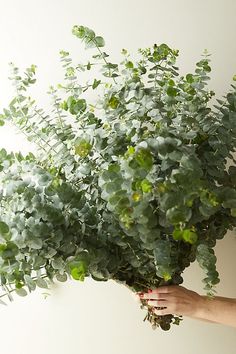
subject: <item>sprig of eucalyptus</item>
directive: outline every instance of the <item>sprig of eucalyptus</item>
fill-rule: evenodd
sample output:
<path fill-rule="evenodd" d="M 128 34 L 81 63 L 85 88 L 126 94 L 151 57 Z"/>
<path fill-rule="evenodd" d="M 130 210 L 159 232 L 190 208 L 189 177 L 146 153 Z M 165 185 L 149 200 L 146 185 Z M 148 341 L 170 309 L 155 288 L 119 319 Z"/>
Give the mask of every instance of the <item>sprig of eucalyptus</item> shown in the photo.
<path fill-rule="evenodd" d="M 48 93 L 52 99 L 51 111 L 45 110 L 37 106 L 36 100 L 27 95 L 27 88 L 35 82 L 36 65 L 32 65 L 23 75 L 12 63 L 12 81 L 16 89 L 16 94 L 0 116 L 0 125 L 9 120 L 38 148 L 36 154 L 9 153 L 4 149 L 0 150 L 0 278 L 5 295 L 12 299 L 11 293 L 15 291 L 22 296 L 34 290 L 37 286 L 46 287 L 55 279 L 64 282 L 70 277 L 82 281 L 87 275 L 98 281 L 113 280 L 126 286 L 134 292 L 150 290 L 162 285 L 181 284 L 183 270 L 196 260 L 206 273 L 204 281 L 206 292 L 213 297 L 219 279 L 214 248 L 217 241 L 236 226 L 236 168 L 233 154 L 236 144 L 236 88 L 234 84 L 227 95 L 212 109 L 207 106 L 214 93 L 206 88 L 211 69 L 209 54 L 205 51 L 194 72 L 180 77 L 176 63 L 179 52 L 164 44 L 138 50 L 139 59 L 134 61 L 126 49 L 121 50 L 122 59 L 119 64 L 110 62 L 108 54 L 103 51 L 106 42 L 92 30 L 84 26 L 74 26 L 71 32 L 85 44 L 85 48 L 96 52 L 87 63 L 74 63 L 68 51 L 60 51 L 61 62 L 65 72 L 64 81 L 56 86 L 50 86 Z M 140 306 L 148 311 L 145 319 L 151 322 L 153 328 L 170 329 L 171 323 L 179 324 L 181 318 L 173 315 L 156 316 L 143 300 Z M 84 84 L 79 74 L 89 72 L 95 75 Z M 226 170 L 227 159 L 231 159 L 233 164 Z"/>

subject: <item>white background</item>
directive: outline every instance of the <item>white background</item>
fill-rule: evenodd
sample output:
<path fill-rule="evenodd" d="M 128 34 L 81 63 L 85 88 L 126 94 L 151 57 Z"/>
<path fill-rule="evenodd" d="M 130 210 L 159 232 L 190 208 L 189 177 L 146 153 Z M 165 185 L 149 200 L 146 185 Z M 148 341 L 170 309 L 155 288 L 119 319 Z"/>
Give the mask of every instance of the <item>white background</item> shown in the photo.
<path fill-rule="evenodd" d="M 180 50 L 179 66 L 180 72 L 185 74 L 194 70 L 194 64 L 199 61 L 205 47 L 212 55 L 212 78 L 209 87 L 215 91 L 218 99 L 229 90 L 232 77 L 236 72 L 236 43 L 235 39 L 236 25 L 236 0 L 148 0 L 144 2 L 140 0 L 89 0 L 43 0 L 39 1 L 27 0 L 0 0 L 0 112 L 12 96 L 12 88 L 7 78 L 9 75 L 8 62 L 12 61 L 22 69 L 34 63 L 38 66 L 37 75 L 38 81 L 33 91 L 39 102 L 45 107 L 49 104 L 46 92 L 50 84 L 56 84 L 62 80 L 58 53 L 62 49 L 70 51 L 78 61 L 83 61 L 84 51 L 78 40 L 71 33 L 71 28 L 75 24 L 88 26 L 106 39 L 106 51 L 111 54 L 111 61 L 121 60 L 120 51 L 124 47 L 134 54 L 139 47 L 145 48 L 155 43 L 165 43 L 174 48 Z M 0 323 L 1 353 L 6 354 L 137 354 L 170 353 L 181 354 L 235 354 L 235 344 L 236 332 L 234 328 L 186 319 L 179 327 L 175 326 L 170 332 L 153 331 L 148 322 L 142 322 L 145 312 L 140 309 L 128 289 L 111 281 L 102 284 L 89 279 L 83 283 L 74 281 L 56 285 L 49 296 L 45 300 L 40 290 L 24 298 L 15 297 L 15 302 L 0 308 Z M 223 241 L 219 241 L 216 250 L 221 281 L 218 287 L 218 295 L 232 297 L 236 297 L 235 271 L 236 267 L 236 238 L 228 233 Z M 0 129 L 0 147 L 27 152 L 30 148 L 29 143 L 8 126 Z M 195 263 L 185 273 L 185 286 L 203 294 L 201 280 L 204 276 Z"/>

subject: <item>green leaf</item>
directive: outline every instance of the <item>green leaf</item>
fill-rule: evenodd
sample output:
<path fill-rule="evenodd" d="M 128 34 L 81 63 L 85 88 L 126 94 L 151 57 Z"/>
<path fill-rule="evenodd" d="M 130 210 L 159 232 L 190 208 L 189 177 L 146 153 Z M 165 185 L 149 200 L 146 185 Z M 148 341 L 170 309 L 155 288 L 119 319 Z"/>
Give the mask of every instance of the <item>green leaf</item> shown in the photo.
<path fill-rule="evenodd" d="M 134 65 L 131 61 L 127 61 L 125 64 L 125 67 L 129 69 L 133 69 Z"/>
<path fill-rule="evenodd" d="M 110 182 L 105 185 L 106 192 L 110 194 L 117 191 L 121 190 L 121 188 L 122 180 L 118 178 L 114 179 L 114 181 Z"/>
<path fill-rule="evenodd" d="M 155 261 L 156 271 L 156 273 L 159 277 L 164 278 L 169 280 L 170 279 L 172 275 L 171 268 L 171 247 L 170 243 L 166 240 L 158 240 L 157 247 L 156 246 L 153 252 Z"/>
<path fill-rule="evenodd" d="M 48 185 L 51 181 L 52 179 L 50 175 L 49 174 L 45 174 L 41 176 L 38 181 L 39 185 L 44 186 Z"/>
<path fill-rule="evenodd" d="M 68 105 L 66 101 L 64 101 L 60 104 L 60 108 L 67 111 L 68 109 Z"/>
<path fill-rule="evenodd" d="M 95 40 L 97 47 L 104 47 L 105 46 L 105 42 L 103 38 L 101 36 L 97 36 L 96 35 Z"/>
<path fill-rule="evenodd" d="M 9 228 L 7 224 L 4 222 L 0 221 L 0 234 L 4 235 L 8 233 L 9 232 Z"/>
<path fill-rule="evenodd" d="M 66 273 L 61 274 L 57 273 L 56 275 L 56 279 L 61 282 L 66 282 L 68 278 Z"/>
<path fill-rule="evenodd" d="M 36 286 L 36 284 L 34 280 L 29 275 L 25 274 L 24 277 L 25 282 L 29 289 L 29 290 L 33 290 L 31 291 L 35 290 Z"/>
<path fill-rule="evenodd" d="M 43 278 L 37 278 L 36 281 L 36 285 L 41 288 L 48 288 L 48 285 L 45 279 Z"/>
<path fill-rule="evenodd" d="M 33 266 L 35 270 L 38 270 L 41 266 L 45 265 L 46 260 L 41 256 L 36 256 L 33 261 Z"/>
<path fill-rule="evenodd" d="M 71 275 L 75 280 L 79 280 L 83 281 L 84 280 L 85 272 L 86 269 L 84 264 L 83 262 L 79 262 L 77 266 L 71 269 Z"/>
<path fill-rule="evenodd" d="M 214 253 L 214 250 L 209 247 L 205 244 L 199 244 L 197 247 L 196 258 L 200 266 L 205 272 L 207 274 L 207 278 L 206 278 L 202 281 L 206 284 L 205 289 L 209 291 L 210 290 L 211 292 L 212 287 L 219 282 L 218 273 L 216 270 L 216 263 L 217 259 Z"/>
<path fill-rule="evenodd" d="M 224 201 L 222 204 L 224 208 L 236 208 L 236 197 L 235 199 L 231 198 L 229 199 Z"/>
<path fill-rule="evenodd" d="M 82 139 L 75 147 L 75 154 L 81 156 L 79 157 L 83 157 L 83 158 L 87 156 L 90 152 L 92 148 L 92 146 L 89 142 L 84 139 Z"/>
<path fill-rule="evenodd" d="M 118 190 L 109 197 L 109 203 L 113 205 L 115 205 L 119 203 L 121 199 L 127 195 L 127 191 L 125 190 Z M 127 200 L 128 202 L 128 197 Z"/>
<path fill-rule="evenodd" d="M 164 156 L 176 150 L 176 147 L 180 145 L 181 143 L 182 142 L 178 139 L 176 139 L 168 137 L 165 138 L 161 136 L 157 136 L 156 139 L 151 139 L 153 138 L 148 139 L 148 144 L 160 154 Z"/>
<path fill-rule="evenodd" d="M 166 92 L 168 96 L 175 97 L 176 96 L 178 92 L 177 89 L 171 86 L 168 87 Z"/>
<path fill-rule="evenodd" d="M 163 190 L 164 195 L 161 197 L 160 202 L 160 206 L 163 211 L 167 211 L 166 210 L 176 206 L 176 208 L 178 204 L 183 202 L 184 196 L 180 191 L 173 192 L 173 191 L 168 192 L 163 184 L 159 184 L 158 188 L 161 193 Z"/>
<path fill-rule="evenodd" d="M 187 74 L 186 77 L 186 81 L 189 83 L 193 83 L 194 81 L 194 75 L 192 74 Z"/>
<path fill-rule="evenodd" d="M 185 222 L 189 221 L 192 215 L 192 212 L 190 208 L 181 207 L 175 206 L 177 207 L 173 207 L 167 210 L 166 216 L 168 220 L 169 220 L 171 224 L 177 224 L 181 222 Z"/>
<path fill-rule="evenodd" d="M 17 295 L 22 296 L 22 297 L 27 296 L 27 291 L 23 288 L 16 288 L 15 291 Z"/>
<path fill-rule="evenodd" d="M 216 208 L 214 208 L 214 207 L 203 204 L 199 206 L 199 210 L 202 215 L 206 218 L 208 219 L 210 216 L 215 214 L 216 210 Z"/>
<path fill-rule="evenodd" d="M 193 244 L 197 242 L 198 238 L 197 233 L 190 229 L 183 229 L 175 228 L 173 232 L 173 238 L 176 240 L 182 240 L 188 243 Z"/>
<path fill-rule="evenodd" d="M 84 99 L 76 99 L 72 96 L 70 96 L 67 100 L 67 105 L 69 110 L 72 115 L 77 115 L 78 113 L 82 113 L 86 110 L 87 106 L 86 100 Z"/>
<path fill-rule="evenodd" d="M 119 99 L 117 97 L 113 96 L 112 95 L 108 102 L 108 106 L 113 109 L 116 109 L 118 107 L 119 103 Z"/>
<path fill-rule="evenodd" d="M 64 262 L 62 258 L 56 258 L 58 259 L 53 259 L 51 263 L 53 268 L 56 269 L 63 269 L 64 267 Z"/>
<path fill-rule="evenodd" d="M 29 247 L 33 249 L 41 249 L 43 245 L 43 243 L 42 239 L 36 238 L 31 238 L 31 239 L 27 241 L 28 248 Z"/>
<path fill-rule="evenodd" d="M 194 155 L 183 155 L 180 161 L 180 165 L 190 170 L 197 171 L 199 174 L 200 172 L 201 164 L 199 159 Z"/>
<path fill-rule="evenodd" d="M 81 281 L 84 281 L 84 273 L 82 272 L 77 268 L 73 268 L 71 271 L 71 275 L 73 279 Z"/>
<path fill-rule="evenodd" d="M 98 87 L 101 82 L 101 80 L 98 80 L 94 79 L 94 81 L 92 85 L 92 88 L 95 89 Z"/>
<path fill-rule="evenodd" d="M 152 191 L 152 184 L 147 179 L 143 179 L 145 180 L 142 180 L 141 184 L 141 188 L 144 193 L 148 193 Z"/>
<path fill-rule="evenodd" d="M 90 40 L 95 38 L 95 34 L 94 31 L 85 26 L 80 26 L 75 25 L 72 29 L 72 33 L 77 37 L 85 41 L 86 43 L 90 41 Z"/>
<path fill-rule="evenodd" d="M 198 239 L 198 237 L 196 233 L 188 229 L 185 229 L 183 232 L 182 237 L 184 241 L 189 243 L 192 244 L 196 243 Z"/>
<path fill-rule="evenodd" d="M 84 252 L 79 255 L 78 256 L 79 260 L 76 260 L 70 261 L 68 265 L 70 270 L 70 273 L 73 279 L 83 281 L 87 271 L 88 255 L 88 254 Z"/>
<path fill-rule="evenodd" d="M 79 26 L 75 25 L 74 27 L 73 25 L 72 32 L 73 34 L 79 38 L 83 38 L 84 37 L 86 32 L 85 31 L 85 27 L 83 26 Z"/>
<path fill-rule="evenodd" d="M 143 197 L 142 196 L 140 193 L 136 192 L 135 191 L 132 195 L 132 200 L 135 202 L 141 201 L 139 200 Z"/>
<path fill-rule="evenodd" d="M 87 70 L 91 70 L 91 63 L 89 61 L 86 67 Z"/>
<path fill-rule="evenodd" d="M 142 148 L 136 153 L 135 158 L 136 162 L 137 161 L 140 166 L 147 170 L 150 170 L 152 168 L 153 164 L 153 158 L 151 153 L 148 149 Z"/>

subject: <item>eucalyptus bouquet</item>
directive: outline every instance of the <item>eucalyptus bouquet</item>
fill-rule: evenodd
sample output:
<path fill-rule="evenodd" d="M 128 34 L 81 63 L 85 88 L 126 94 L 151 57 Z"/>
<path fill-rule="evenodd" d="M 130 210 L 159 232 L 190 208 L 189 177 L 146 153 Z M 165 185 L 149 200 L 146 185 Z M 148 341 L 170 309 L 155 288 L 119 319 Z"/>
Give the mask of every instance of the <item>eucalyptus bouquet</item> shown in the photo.
<path fill-rule="evenodd" d="M 236 226 L 236 165 L 225 168 L 228 157 L 235 164 L 233 154 L 236 144 L 236 88 L 233 84 L 230 92 L 211 109 L 207 104 L 215 93 L 206 89 L 211 69 L 209 55 L 205 50 L 203 57 L 196 65 L 195 72 L 180 76 L 176 64 L 178 52 L 163 44 L 138 50 L 138 60 L 134 61 L 126 49 L 121 50 L 122 60 L 119 65 L 111 62 L 107 53 L 103 51 L 104 39 L 96 35 L 93 30 L 83 26 L 74 26 L 71 32 L 85 44 L 85 48 L 91 48 L 91 58 L 84 63 L 74 63 L 67 51 L 60 51 L 60 57 L 65 73 L 63 84 L 48 88 L 52 101 L 51 110 L 42 110 L 33 98 L 27 95 L 27 88 L 35 82 L 35 64 L 22 73 L 12 64 L 12 81 L 15 87 L 15 96 L 0 116 L 0 124 L 9 121 L 37 146 L 37 153 L 24 156 L 20 153 L 9 153 L 4 148 L 0 150 L 0 280 L 5 295 L 12 299 L 12 291 L 23 297 L 37 287 L 47 288 L 54 279 L 64 282 L 70 277 L 82 281 L 88 276 L 97 281 L 112 279 L 126 286 L 133 292 L 146 291 L 162 285 L 181 284 L 183 280 L 181 274 L 196 259 L 207 275 L 204 280 L 206 290 L 210 295 L 214 295 L 214 287 L 219 281 L 214 250 L 215 242 Z M 154 329 L 159 326 L 167 331 L 172 323 L 178 324 L 181 318 L 175 315 L 157 316 L 143 299 L 140 307 L 147 309 L 146 319 L 150 321 Z M 85 84 L 82 76 L 89 77 Z"/>

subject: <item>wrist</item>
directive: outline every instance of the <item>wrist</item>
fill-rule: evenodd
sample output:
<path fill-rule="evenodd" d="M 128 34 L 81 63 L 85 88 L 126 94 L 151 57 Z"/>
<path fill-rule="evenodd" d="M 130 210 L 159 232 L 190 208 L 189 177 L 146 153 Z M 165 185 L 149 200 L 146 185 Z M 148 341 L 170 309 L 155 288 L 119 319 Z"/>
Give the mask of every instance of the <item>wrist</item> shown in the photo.
<path fill-rule="evenodd" d="M 197 302 L 194 316 L 195 318 L 204 319 L 208 317 L 208 312 L 210 311 L 211 303 L 213 299 L 210 298 L 206 296 L 200 295 L 199 296 L 198 302 Z"/>

